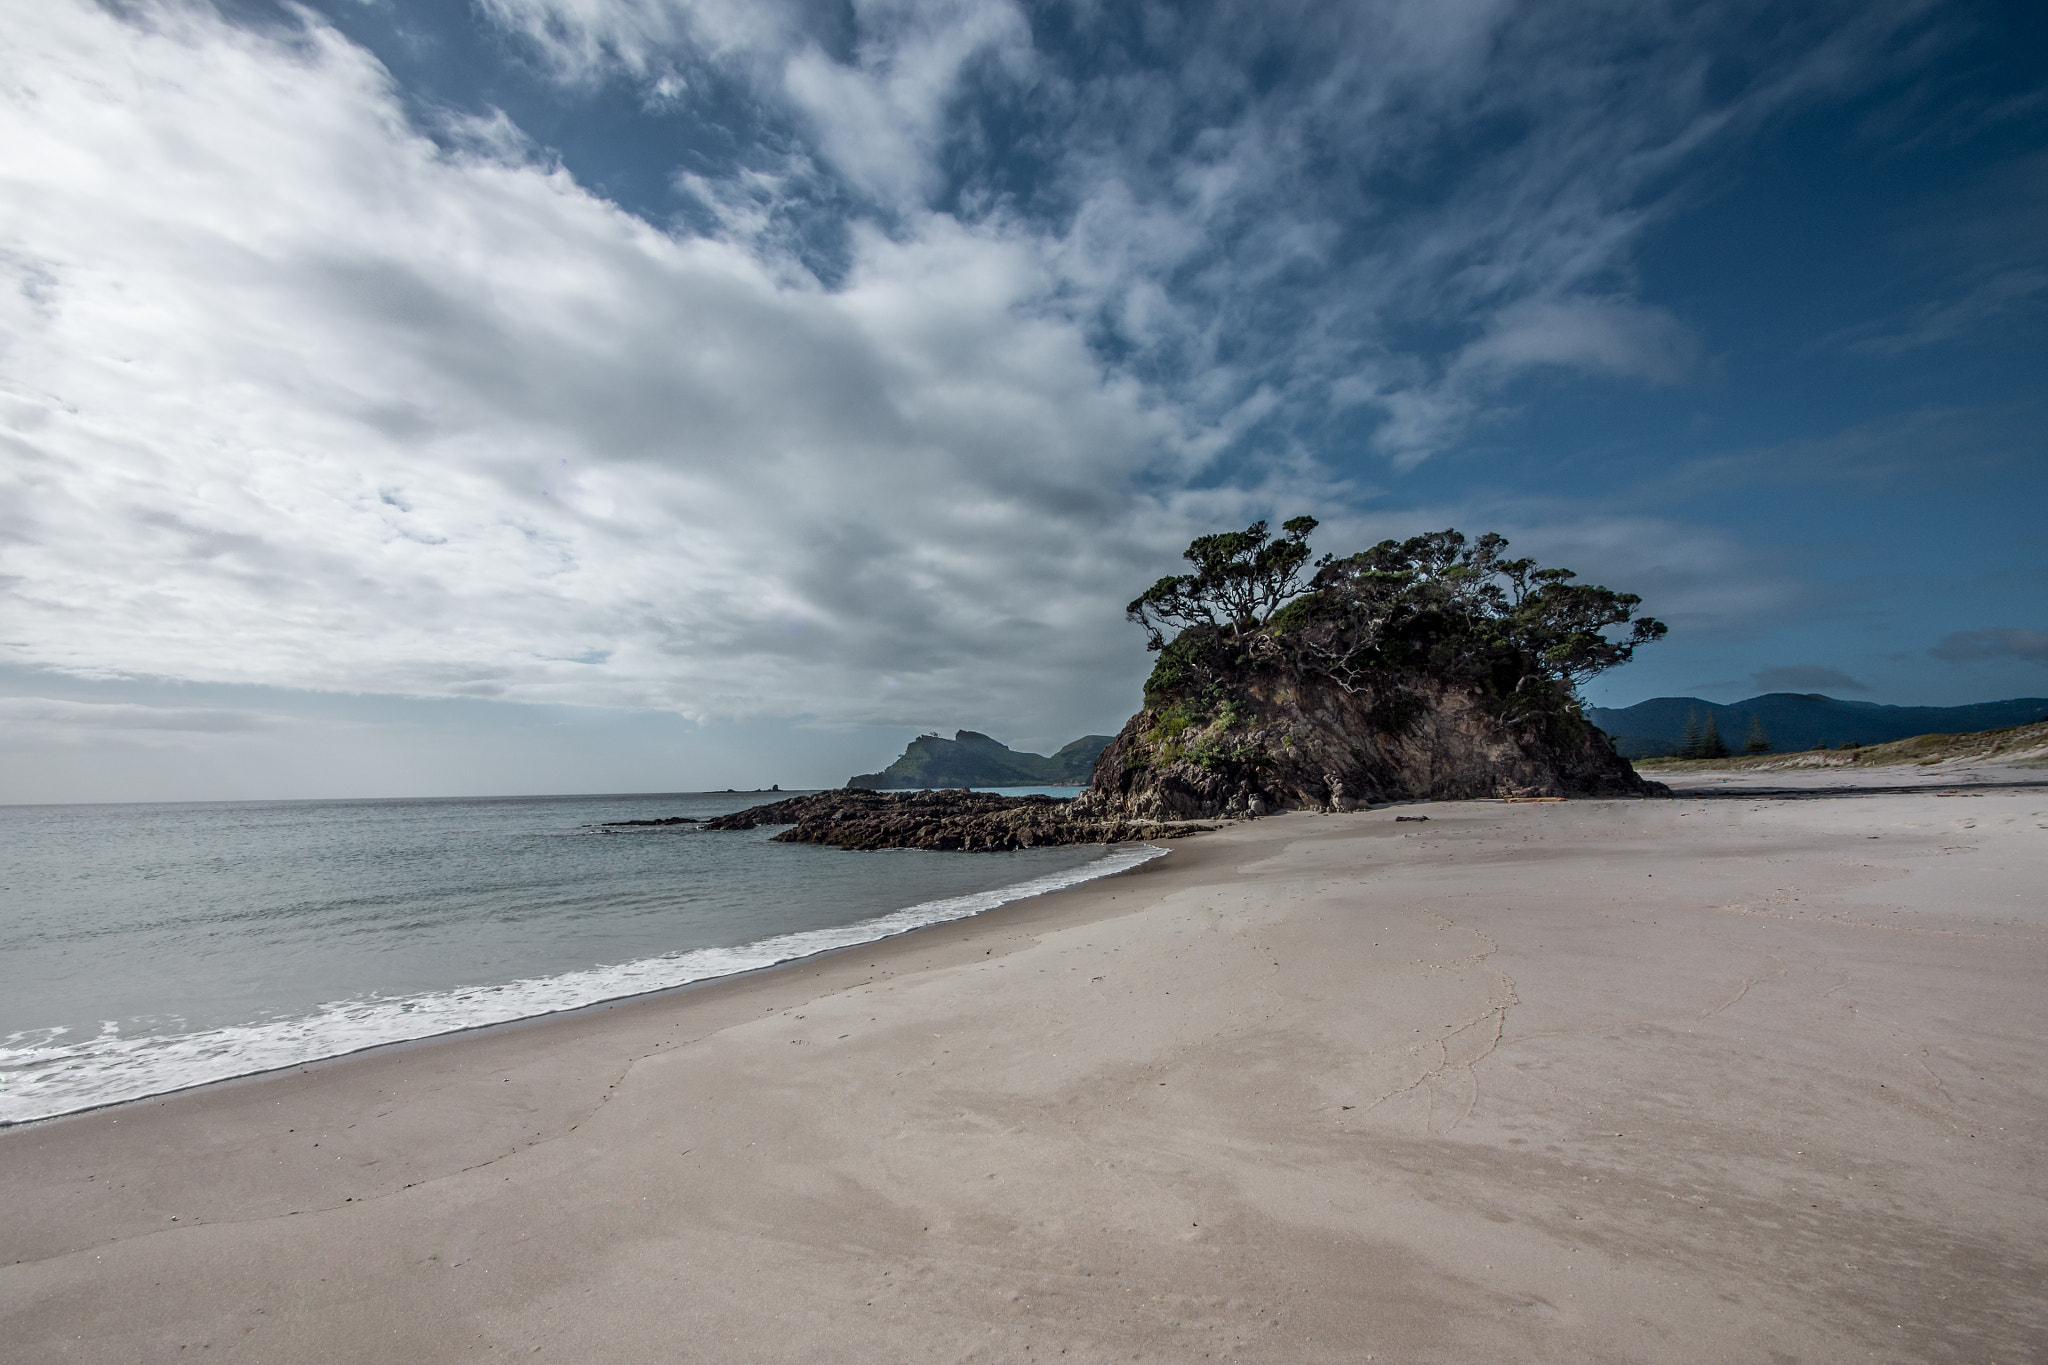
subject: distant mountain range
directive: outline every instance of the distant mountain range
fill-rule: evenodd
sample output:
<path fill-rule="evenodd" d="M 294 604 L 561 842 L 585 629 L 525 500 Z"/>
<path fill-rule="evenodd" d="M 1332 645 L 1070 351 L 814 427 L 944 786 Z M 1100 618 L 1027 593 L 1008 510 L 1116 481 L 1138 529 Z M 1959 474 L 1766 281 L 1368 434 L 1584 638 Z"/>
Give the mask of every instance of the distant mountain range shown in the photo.
<path fill-rule="evenodd" d="M 1614 738 L 1618 751 L 1629 759 L 1673 754 L 1681 742 L 1689 713 L 1697 713 L 1702 723 L 1711 715 L 1725 744 L 1738 752 L 1744 743 L 1752 717 L 1760 719 L 1775 751 L 1788 752 L 1847 743 L 1876 744 L 1927 733 L 1966 733 L 2036 722 L 2048 717 L 2048 698 L 2023 698 L 1953 707 L 1904 707 L 1836 699 L 1818 694 L 1768 693 L 1726 706 L 1691 697 L 1655 698 L 1624 709 L 1586 708 L 1586 717 Z"/>
<path fill-rule="evenodd" d="M 971 787 L 1087 785 L 1096 759 L 1110 741 L 1110 736 L 1092 735 L 1071 742 L 1050 757 L 1015 751 L 982 733 L 960 730 L 951 741 L 932 734 L 913 740 L 902 756 L 880 773 L 856 775 L 846 785 L 873 790 L 908 790 Z"/>

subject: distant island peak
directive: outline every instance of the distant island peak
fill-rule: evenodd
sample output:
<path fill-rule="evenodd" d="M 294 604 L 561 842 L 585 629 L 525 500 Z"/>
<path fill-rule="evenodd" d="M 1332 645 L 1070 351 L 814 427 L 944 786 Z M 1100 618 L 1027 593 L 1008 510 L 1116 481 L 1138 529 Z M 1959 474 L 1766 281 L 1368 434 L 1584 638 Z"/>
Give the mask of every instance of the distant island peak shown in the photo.
<path fill-rule="evenodd" d="M 1111 736 L 1090 734 L 1065 745 L 1050 757 L 1013 750 L 985 733 L 961 729 L 949 740 L 931 732 L 916 737 L 897 760 L 880 772 L 856 775 L 848 780 L 847 787 L 870 790 L 905 790 L 1005 786 L 1084 786 L 1090 779 L 1095 759 L 1110 742 Z"/>

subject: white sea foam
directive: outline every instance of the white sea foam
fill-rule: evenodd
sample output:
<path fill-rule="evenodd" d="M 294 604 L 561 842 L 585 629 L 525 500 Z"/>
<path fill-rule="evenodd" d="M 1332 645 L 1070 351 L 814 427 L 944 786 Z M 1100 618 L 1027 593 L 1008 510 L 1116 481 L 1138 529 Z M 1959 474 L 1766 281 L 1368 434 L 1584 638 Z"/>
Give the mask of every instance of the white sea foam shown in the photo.
<path fill-rule="evenodd" d="M 490 986 L 473 986 L 402 997 L 379 997 L 333 1002 L 306 1016 L 185 1033 L 124 1037 L 111 1022 L 92 1040 L 72 1042 L 60 1030 L 41 1030 L 0 1039 L 0 1124 L 23 1122 L 306 1063 L 383 1045 L 533 1017 L 758 969 L 839 948 L 877 941 L 925 926 L 969 917 L 1008 903 L 1128 870 L 1166 852 L 1151 845 L 1117 849 L 1087 864 L 990 891 L 930 901 L 850 925 L 784 934 L 729 948 L 702 949 Z"/>

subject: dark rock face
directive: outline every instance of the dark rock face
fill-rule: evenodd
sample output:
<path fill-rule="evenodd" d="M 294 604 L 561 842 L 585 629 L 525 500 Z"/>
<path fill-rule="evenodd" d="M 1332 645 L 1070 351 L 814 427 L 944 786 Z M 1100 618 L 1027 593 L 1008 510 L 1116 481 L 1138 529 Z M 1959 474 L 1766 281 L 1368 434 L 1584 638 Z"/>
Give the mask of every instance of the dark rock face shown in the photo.
<path fill-rule="evenodd" d="M 1550 796 L 1631 797 L 1668 794 L 1666 789 L 1637 775 L 1604 733 L 1574 716 L 1556 716 L 1522 727 L 1503 724 L 1475 693 L 1411 677 L 1404 680 L 1398 709 L 1368 690 L 1348 691 L 1323 678 L 1282 669 L 1241 684 L 1232 702 L 1199 726 L 1151 708 L 1133 717 L 1098 760 L 1091 788 L 1076 801 L 1078 812 L 1106 819 L 1164 820 L 1259 815 L 1278 809 L 1340 810 L 1396 800 Z"/>
<path fill-rule="evenodd" d="M 891 793 L 849 788 L 786 800 L 703 821 L 700 828 L 709 831 L 750 829 L 760 825 L 791 825 L 774 838 L 779 842 L 816 844 L 856 850 L 895 848 L 970 851 L 1002 851 L 1041 846 L 1127 842 L 1181 837 L 1209 827 L 1142 823 L 1078 811 L 1073 802 L 1040 795 L 1013 798 L 963 790 Z"/>

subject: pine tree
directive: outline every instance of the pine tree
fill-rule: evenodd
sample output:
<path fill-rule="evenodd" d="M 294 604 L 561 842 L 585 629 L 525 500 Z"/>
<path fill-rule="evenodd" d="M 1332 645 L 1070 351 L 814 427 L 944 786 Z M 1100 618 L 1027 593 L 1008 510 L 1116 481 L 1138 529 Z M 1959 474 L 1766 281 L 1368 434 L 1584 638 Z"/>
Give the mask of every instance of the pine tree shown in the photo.
<path fill-rule="evenodd" d="M 1762 754 L 1772 752 L 1773 748 L 1759 716 L 1753 712 L 1743 748 L 1745 754 Z"/>
<path fill-rule="evenodd" d="M 1697 708 L 1689 708 L 1681 741 L 1677 751 L 1677 757 L 1684 759 L 1696 759 L 1704 756 L 1702 751 L 1703 735 L 1700 718 Z"/>
<path fill-rule="evenodd" d="M 1714 717 L 1709 713 L 1706 719 L 1703 733 L 1700 742 L 1700 757 L 1714 759 L 1728 757 L 1730 751 L 1720 737 Z"/>

